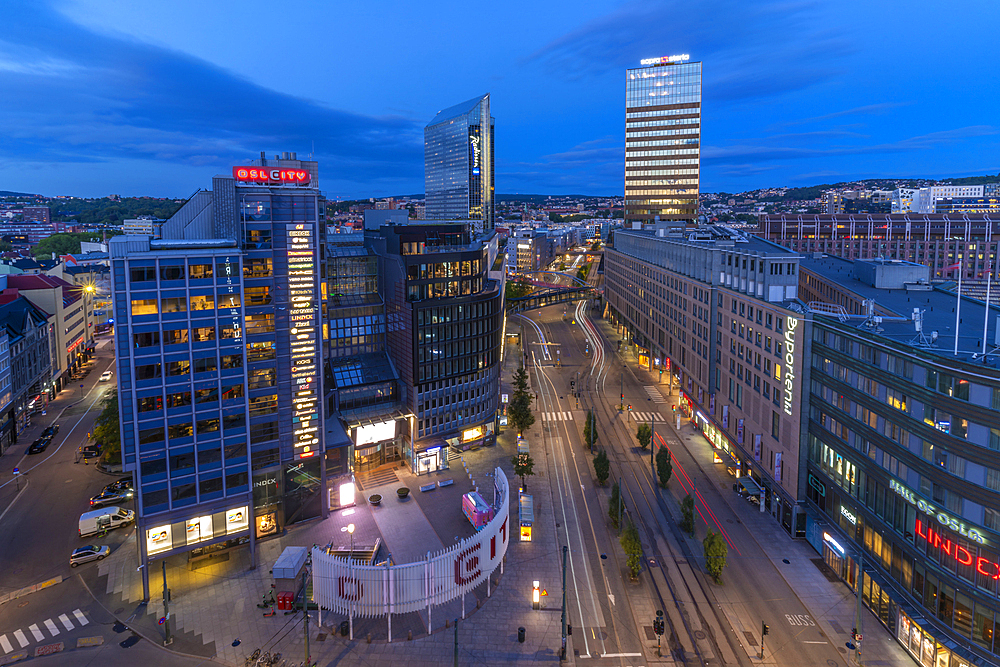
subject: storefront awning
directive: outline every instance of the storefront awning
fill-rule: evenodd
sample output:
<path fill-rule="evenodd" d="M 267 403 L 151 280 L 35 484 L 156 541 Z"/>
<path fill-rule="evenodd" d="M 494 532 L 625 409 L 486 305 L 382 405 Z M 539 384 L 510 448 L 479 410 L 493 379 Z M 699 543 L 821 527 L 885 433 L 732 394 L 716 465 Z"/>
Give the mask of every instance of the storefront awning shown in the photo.
<path fill-rule="evenodd" d="M 761 496 L 761 489 L 758 483 L 749 476 L 743 476 L 738 479 L 739 484 L 744 488 L 749 495 L 754 496 Z"/>
<path fill-rule="evenodd" d="M 400 406 L 383 406 L 378 410 L 359 410 L 343 413 L 342 417 L 347 421 L 348 429 L 352 429 L 400 419 L 408 419 L 416 416 L 410 411 L 405 409 Z"/>

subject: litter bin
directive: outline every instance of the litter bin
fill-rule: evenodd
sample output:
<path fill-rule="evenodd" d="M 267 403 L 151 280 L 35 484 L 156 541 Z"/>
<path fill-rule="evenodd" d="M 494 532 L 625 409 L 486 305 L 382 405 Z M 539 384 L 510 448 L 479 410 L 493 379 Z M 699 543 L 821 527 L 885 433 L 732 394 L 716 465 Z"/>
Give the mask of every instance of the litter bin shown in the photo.
<path fill-rule="evenodd" d="M 340 633 L 342 637 L 347 637 L 349 634 L 349 621 L 343 621 L 340 625 Z"/>
<path fill-rule="evenodd" d="M 524 627 L 519 627 L 518 630 L 518 642 L 520 643 L 524 643 L 525 641 L 525 632 L 526 632 Z"/>
<path fill-rule="evenodd" d="M 285 611 L 291 610 L 293 606 L 294 594 L 288 591 L 278 592 L 277 601 L 277 609 Z"/>

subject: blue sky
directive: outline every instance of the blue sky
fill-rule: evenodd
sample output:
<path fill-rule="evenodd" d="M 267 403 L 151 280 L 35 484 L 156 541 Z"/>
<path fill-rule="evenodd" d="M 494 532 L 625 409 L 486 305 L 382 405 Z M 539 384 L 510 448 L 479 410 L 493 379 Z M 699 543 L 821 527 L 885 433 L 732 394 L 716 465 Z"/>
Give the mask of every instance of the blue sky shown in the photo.
<path fill-rule="evenodd" d="M 1000 173 L 1000 77 L 997 73 L 1000 4 L 983 0 L 899 3 L 726 0 L 636 2 L 515 0 L 477 5 L 469 2 L 189 0 L 23 0 L 4 4 L 0 52 L 0 190 L 93 196 L 111 194 L 183 197 L 262 151 L 314 153 L 320 164 L 320 187 L 333 199 L 423 192 L 422 128 L 439 110 L 488 91 L 496 121 L 496 183 L 498 193 L 621 194 L 623 185 L 624 70 L 646 58 L 685 52 L 704 62 L 702 190 L 735 192 L 766 186 L 802 185 L 870 177 L 931 177 Z"/>

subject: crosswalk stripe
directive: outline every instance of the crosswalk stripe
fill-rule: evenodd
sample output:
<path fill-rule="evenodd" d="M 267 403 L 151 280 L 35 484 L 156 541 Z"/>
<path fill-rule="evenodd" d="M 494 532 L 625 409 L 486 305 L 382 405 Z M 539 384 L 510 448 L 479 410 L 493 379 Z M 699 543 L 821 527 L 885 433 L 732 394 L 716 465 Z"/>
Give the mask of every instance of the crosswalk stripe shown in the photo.
<path fill-rule="evenodd" d="M 5 653 L 9 653 L 13 651 L 13 647 L 11 643 L 5 634 L 0 636 L 0 647 L 2 647 Z"/>
<path fill-rule="evenodd" d="M 44 623 L 49 632 L 54 637 L 60 633 L 60 631 L 55 624 L 51 619 L 44 620 Z"/>
<path fill-rule="evenodd" d="M 81 626 L 86 625 L 90 622 L 89 621 L 80 609 L 77 609 L 72 612 L 77 620 Z"/>
<path fill-rule="evenodd" d="M 571 419 L 571 417 L 569 413 L 568 412 L 564 412 L 563 414 L 564 416 L 564 420 L 566 421 L 570 421 Z"/>
<path fill-rule="evenodd" d="M 57 618 L 63 625 L 68 632 L 74 629 L 74 627 L 72 623 L 66 614 L 62 614 Z"/>
<path fill-rule="evenodd" d="M 36 641 L 41 641 L 45 639 L 44 635 L 41 631 L 37 624 L 33 624 L 28 628 L 34 637 Z"/>
<path fill-rule="evenodd" d="M 21 648 L 28 646 L 29 642 L 26 636 L 22 630 L 19 629 L 14 632 L 14 635 L 18 642 Z"/>

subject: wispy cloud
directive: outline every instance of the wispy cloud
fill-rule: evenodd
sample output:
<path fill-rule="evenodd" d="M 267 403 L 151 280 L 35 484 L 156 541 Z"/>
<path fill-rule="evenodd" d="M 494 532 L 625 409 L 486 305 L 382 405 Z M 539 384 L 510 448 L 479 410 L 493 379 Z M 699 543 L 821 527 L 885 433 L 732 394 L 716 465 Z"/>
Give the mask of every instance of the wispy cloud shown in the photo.
<path fill-rule="evenodd" d="M 908 101 L 904 102 L 889 102 L 879 103 L 855 107 L 813 117 L 791 120 L 771 126 L 775 128 L 786 126 L 798 125 L 824 121 L 851 115 L 870 115 L 883 114 L 891 110 L 912 105 L 915 101 Z"/>

